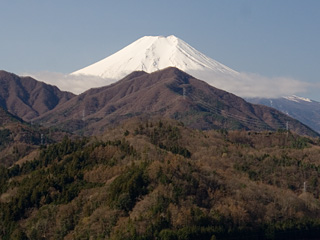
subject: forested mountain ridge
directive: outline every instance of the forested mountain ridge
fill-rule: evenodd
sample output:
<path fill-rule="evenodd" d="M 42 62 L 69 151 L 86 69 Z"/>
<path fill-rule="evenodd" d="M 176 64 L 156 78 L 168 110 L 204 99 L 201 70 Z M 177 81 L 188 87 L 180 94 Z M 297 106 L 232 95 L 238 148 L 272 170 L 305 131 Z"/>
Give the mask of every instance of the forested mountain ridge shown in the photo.
<path fill-rule="evenodd" d="M 23 120 L 11 114 L 2 108 L 0 106 L 0 165 L 8 167 L 27 155 L 37 148 L 41 143 L 41 133 L 40 129 L 37 129 L 24 122 Z"/>
<path fill-rule="evenodd" d="M 71 140 L 65 137 L 61 143 L 43 146 L 34 160 L 8 169 L 1 167 L 0 224 L 0 234 L 3 239 L 152 239 L 228 239 L 232 238 L 243 239 L 298 239 L 318 236 L 320 231 L 320 222 L 318 218 L 320 213 L 319 188 L 320 163 L 319 158 L 320 145 L 318 139 L 306 138 L 284 131 L 273 132 L 235 131 L 218 130 L 204 131 L 194 130 L 186 127 L 180 122 L 170 120 L 132 121 L 107 131 L 100 137 L 96 137 Z"/>
<path fill-rule="evenodd" d="M 54 108 L 58 105 L 67 101 L 76 95 L 69 92 L 61 91 L 55 86 L 50 85 L 43 82 L 38 81 L 30 77 L 21 77 L 9 72 L 3 71 L 0 70 L 0 107 L 5 109 L 12 114 L 21 118 L 26 121 L 30 121 L 35 118 L 44 113 Z"/>
<path fill-rule="evenodd" d="M 114 84 L 99 88 L 91 89 L 79 95 L 49 111 L 42 115 L 36 120 L 49 126 L 56 126 L 66 130 L 89 135 L 100 134 L 111 125 L 115 125 L 122 121 L 136 116 L 148 118 L 155 117 L 164 117 L 181 121 L 187 126 L 198 129 L 209 129 L 252 130 L 256 131 L 285 129 L 288 122 L 290 125 L 290 129 L 302 135 L 306 135 L 315 137 L 320 135 L 307 126 L 279 111 L 265 106 L 250 104 L 243 99 L 235 95 L 211 86 L 205 82 L 197 79 L 190 75 L 174 67 L 170 67 L 150 74 L 142 71 L 132 73 Z"/>
<path fill-rule="evenodd" d="M 41 145 L 59 142 L 66 133 L 53 128 L 46 128 L 39 125 L 34 125 L 30 124 L 15 116 L 11 114 L 7 111 L 0 107 L 0 165 L 7 167 L 9 167 L 17 162 L 20 163 L 27 160 L 33 159 L 36 151 Z"/>

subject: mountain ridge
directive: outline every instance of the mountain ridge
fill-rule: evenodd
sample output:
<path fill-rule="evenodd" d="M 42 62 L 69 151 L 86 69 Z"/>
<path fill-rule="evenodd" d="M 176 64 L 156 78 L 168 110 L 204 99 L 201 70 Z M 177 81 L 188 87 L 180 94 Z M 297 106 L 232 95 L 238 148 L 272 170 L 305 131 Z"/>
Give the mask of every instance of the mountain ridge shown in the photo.
<path fill-rule="evenodd" d="M 72 93 L 58 90 L 58 87 L 41 82 L 30 77 L 21 77 L 15 74 L 0 70 L 0 82 L 1 86 L 0 91 L 0 106 L 5 109 L 12 114 L 17 116 L 21 118 L 26 121 L 29 121 L 48 111 L 53 109 L 58 105 L 67 101 L 76 95 Z"/>
<path fill-rule="evenodd" d="M 266 99 L 268 98 L 247 98 L 246 100 L 252 103 L 256 104 L 260 104 L 274 108 L 296 119 L 309 126 L 320 134 L 320 102 L 315 101 L 310 99 L 296 96 L 286 96 L 288 97 Z"/>
<path fill-rule="evenodd" d="M 75 130 L 85 129 L 92 134 L 98 129 L 104 129 L 109 124 L 115 123 L 134 116 L 160 116 L 168 118 L 172 118 L 183 122 L 188 126 L 201 129 L 214 129 L 223 128 L 230 129 L 261 130 L 276 130 L 280 128 L 286 129 L 286 122 L 289 121 L 292 129 L 303 134 L 309 134 L 317 136 L 312 130 L 286 115 L 268 107 L 251 104 L 233 94 L 213 87 L 174 67 L 169 68 L 148 74 L 144 72 L 134 72 L 116 83 L 100 88 L 91 89 L 50 111 L 41 116 L 38 121 L 45 122 L 50 125 L 58 122 L 62 122 Z"/>

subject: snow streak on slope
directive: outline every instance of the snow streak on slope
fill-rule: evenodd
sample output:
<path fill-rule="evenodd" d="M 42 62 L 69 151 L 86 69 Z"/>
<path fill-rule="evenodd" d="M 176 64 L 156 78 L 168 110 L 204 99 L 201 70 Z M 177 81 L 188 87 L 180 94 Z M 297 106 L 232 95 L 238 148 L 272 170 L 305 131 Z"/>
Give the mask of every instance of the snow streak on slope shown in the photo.
<path fill-rule="evenodd" d="M 294 95 L 290 96 L 288 96 L 282 97 L 288 100 L 293 101 L 298 103 L 301 102 L 310 102 L 310 103 L 313 101 L 308 98 L 301 97 Z"/>
<path fill-rule="evenodd" d="M 149 73 L 169 67 L 176 67 L 188 73 L 192 73 L 194 74 L 198 72 L 212 72 L 230 75 L 235 75 L 239 73 L 218 62 L 206 56 L 175 36 L 172 35 L 167 37 L 157 36 L 146 36 L 141 38 L 114 54 L 96 63 L 72 73 L 75 74 L 91 75 L 119 80 L 134 71 L 139 71 L 141 70 Z"/>

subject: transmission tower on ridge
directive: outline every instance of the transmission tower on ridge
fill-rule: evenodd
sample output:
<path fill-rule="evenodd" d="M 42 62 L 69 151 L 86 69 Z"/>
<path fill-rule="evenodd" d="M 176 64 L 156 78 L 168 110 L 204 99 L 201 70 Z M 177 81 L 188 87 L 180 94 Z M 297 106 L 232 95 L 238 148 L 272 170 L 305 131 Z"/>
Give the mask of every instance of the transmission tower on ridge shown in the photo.
<path fill-rule="evenodd" d="M 85 108 L 82 112 L 82 121 L 85 121 Z"/>
<path fill-rule="evenodd" d="M 187 95 L 186 90 L 186 89 L 187 88 L 183 87 L 183 98 L 186 99 L 186 93 Z"/>

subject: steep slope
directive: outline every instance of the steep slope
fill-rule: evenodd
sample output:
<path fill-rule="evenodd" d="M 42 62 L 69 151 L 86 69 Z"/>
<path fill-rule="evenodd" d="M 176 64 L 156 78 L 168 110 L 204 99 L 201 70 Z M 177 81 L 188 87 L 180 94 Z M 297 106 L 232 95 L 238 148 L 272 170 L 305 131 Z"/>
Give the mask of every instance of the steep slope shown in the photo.
<path fill-rule="evenodd" d="M 116 83 L 105 87 L 89 90 L 82 94 L 59 106 L 55 109 L 41 116 L 38 120 L 47 124 L 52 125 L 58 124 L 66 129 L 73 130 L 81 130 L 91 134 L 103 131 L 106 126 L 135 116 L 148 117 L 158 116 L 180 120 L 188 126 L 200 129 L 215 129 L 219 128 L 232 129 L 241 129 L 261 131 L 262 130 L 276 130 L 280 128 L 285 128 L 288 121 L 290 125 L 290 129 L 298 133 L 307 135 L 316 136 L 316 133 L 296 120 L 274 109 L 263 106 L 253 105 L 234 95 L 213 87 L 202 81 L 198 80 L 176 68 L 167 68 L 150 74 L 143 72 L 134 72 Z"/>
<path fill-rule="evenodd" d="M 288 96 L 290 97 L 277 98 L 273 99 L 257 98 L 246 99 L 250 102 L 256 104 L 260 104 L 275 108 L 276 109 L 300 121 L 313 129 L 319 133 L 320 133 L 320 103 L 316 101 L 296 96 Z"/>
<path fill-rule="evenodd" d="M 40 82 L 32 78 L 28 77 L 20 77 L 14 74 L 3 71 L 0 71 L 0 106 L 5 109 L 12 114 L 17 116 L 21 118 L 26 121 L 28 121 L 52 109 L 58 105 L 67 101 L 75 96 L 73 93 L 60 91 L 57 87 Z"/>
<path fill-rule="evenodd" d="M 206 56 L 202 53 L 198 51 L 182 40 L 172 35 L 167 37 L 159 36 L 146 36 L 139 39 L 112 55 L 96 63 L 72 73 L 76 75 L 92 75 L 106 78 L 106 85 L 121 79 L 127 75 L 134 71 L 144 71 L 148 73 L 154 72 L 169 67 L 175 67 L 194 76 L 205 80 L 214 85 L 214 80 L 211 76 L 217 76 L 217 74 L 222 74 L 225 76 L 238 76 L 237 72 L 222 64 Z"/>

